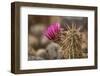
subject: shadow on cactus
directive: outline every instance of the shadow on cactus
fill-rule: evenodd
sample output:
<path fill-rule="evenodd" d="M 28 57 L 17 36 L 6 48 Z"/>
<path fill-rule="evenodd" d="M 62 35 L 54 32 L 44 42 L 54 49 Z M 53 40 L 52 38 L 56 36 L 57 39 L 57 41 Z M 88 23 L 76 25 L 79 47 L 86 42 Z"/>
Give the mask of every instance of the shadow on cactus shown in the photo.
<path fill-rule="evenodd" d="M 77 27 L 77 25 L 73 23 L 71 25 L 65 24 L 66 28 L 65 29 L 67 30 L 63 30 L 63 27 L 62 29 L 60 23 L 56 22 L 52 24 L 43 32 L 45 33 L 43 33 L 45 37 L 46 37 L 50 40 L 51 40 L 56 43 L 59 44 L 62 50 L 61 53 L 64 59 L 71 59 L 75 58 L 73 59 L 78 58 L 84 58 L 84 54 L 82 50 L 82 45 L 81 47 L 82 43 L 82 33 L 80 32 L 80 28 L 82 27 Z"/>

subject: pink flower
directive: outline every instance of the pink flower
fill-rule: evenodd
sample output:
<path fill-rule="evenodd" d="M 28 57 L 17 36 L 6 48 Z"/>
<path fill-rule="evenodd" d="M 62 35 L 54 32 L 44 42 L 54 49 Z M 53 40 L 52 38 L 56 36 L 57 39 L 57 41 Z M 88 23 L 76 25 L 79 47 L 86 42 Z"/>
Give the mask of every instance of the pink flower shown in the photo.
<path fill-rule="evenodd" d="M 60 24 L 56 22 L 56 23 L 51 24 L 43 34 L 44 34 L 44 37 L 45 35 L 48 39 L 52 40 L 56 38 L 57 38 L 57 35 L 60 31 Z"/>

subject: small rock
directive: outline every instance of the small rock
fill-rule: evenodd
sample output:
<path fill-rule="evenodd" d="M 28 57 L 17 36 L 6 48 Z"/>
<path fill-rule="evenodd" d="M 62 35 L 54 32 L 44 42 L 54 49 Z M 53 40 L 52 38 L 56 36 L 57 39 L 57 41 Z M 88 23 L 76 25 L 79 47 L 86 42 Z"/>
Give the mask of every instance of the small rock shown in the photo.
<path fill-rule="evenodd" d="M 47 53 L 45 49 L 39 49 L 36 53 L 36 57 L 44 58 L 45 60 L 47 57 Z"/>
<path fill-rule="evenodd" d="M 61 57 L 60 50 L 61 52 L 60 46 L 58 44 L 51 42 L 47 47 L 46 49 L 49 57 L 49 59 L 57 59 Z"/>

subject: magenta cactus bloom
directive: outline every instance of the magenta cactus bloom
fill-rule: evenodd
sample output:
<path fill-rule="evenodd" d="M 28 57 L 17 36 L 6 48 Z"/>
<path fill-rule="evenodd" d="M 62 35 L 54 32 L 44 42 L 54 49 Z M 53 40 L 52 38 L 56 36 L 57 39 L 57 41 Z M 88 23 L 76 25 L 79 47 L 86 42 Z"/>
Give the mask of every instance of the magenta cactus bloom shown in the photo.
<path fill-rule="evenodd" d="M 53 40 L 57 37 L 57 35 L 60 31 L 60 24 L 56 22 L 56 23 L 51 24 L 44 33 L 44 37 L 45 35 L 48 39 Z"/>

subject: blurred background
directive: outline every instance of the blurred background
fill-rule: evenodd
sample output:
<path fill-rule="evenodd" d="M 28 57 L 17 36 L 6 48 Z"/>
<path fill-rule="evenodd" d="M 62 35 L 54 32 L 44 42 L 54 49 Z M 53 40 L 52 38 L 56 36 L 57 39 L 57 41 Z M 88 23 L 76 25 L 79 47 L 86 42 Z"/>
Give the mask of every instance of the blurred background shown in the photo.
<path fill-rule="evenodd" d="M 60 47 L 57 43 L 53 43 L 55 42 L 49 40 L 45 37 L 43 36 L 43 32 L 49 25 L 53 23 L 58 22 L 61 24 L 61 28 L 65 29 L 66 25 L 65 27 L 65 24 L 72 25 L 70 24 L 74 23 L 78 26 L 76 27 L 80 27 L 80 31 L 82 34 L 82 50 L 84 53 L 84 57 L 82 58 L 87 58 L 88 51 L 87 47 L 88 49 L 88 33 L 87 35 L 88 31 L 88 25 L 87 21 L 88 23 L 88 18 L 86 17 L 79 17 L 63 16 L 52 16 L 36 15 L 28 15 L 28 60 L 44 60 L 63 59 L 63 57 L 61 55 L 61 51 L 62 51 Z"/>

